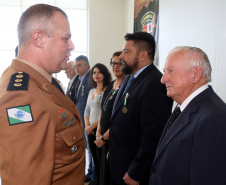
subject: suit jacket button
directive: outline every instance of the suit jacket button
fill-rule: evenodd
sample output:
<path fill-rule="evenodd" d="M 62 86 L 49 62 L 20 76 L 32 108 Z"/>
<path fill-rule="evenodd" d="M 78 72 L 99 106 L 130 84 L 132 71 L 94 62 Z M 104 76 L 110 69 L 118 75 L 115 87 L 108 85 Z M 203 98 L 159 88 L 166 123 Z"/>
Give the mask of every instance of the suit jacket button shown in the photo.
<path fill-rule="evenodd" d="M 77 146 L 74 145 L 71 149 L 71 153 L 74 154 L 77 150 L 78 149 Z"/>
<path fill-rule="evenodd" d="M 152 173 L 153 175 L 157 173 L 156 172 L 155 169 L 152 169 Z"/>

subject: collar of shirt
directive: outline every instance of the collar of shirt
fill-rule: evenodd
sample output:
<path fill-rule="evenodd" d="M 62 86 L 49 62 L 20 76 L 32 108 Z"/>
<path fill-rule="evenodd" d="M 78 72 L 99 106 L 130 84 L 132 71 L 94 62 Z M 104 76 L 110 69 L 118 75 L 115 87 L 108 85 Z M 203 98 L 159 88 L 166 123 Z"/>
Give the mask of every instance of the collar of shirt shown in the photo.
<path fill-rule="evenodd" d="M 206 84 L 202 86 L 192 93 L 191 95 L 187 97 L 181 105 L 180 107 L 181 113 L 191 101 L 193 99 L 199 94 L 208 88 L 208 84 Z"/>
<path fill-rule="evenodd" d="M 136 79 L 140 73 L 146 68 L 150 65 L 152 65 L 152 63 L 151 63 L 147 65 L 137 71 L 137 72 L 133 75 Z"/>
<path fill-rule="evenodd" d="M 29 66 L 38 72 L 42 75 L 50 82 L 52 82 L 52 77 L 49 73 L 39 66 L 33 63 L 32 63 L 20 58 L 15 58 L 18 60 L 21 62 L 22 62 Z"/>
<path fill-rule="evenodd" d="M 84 75 L 81 77 L 79 77 L 80 82 L 80 86 L 81 85 L 84 79 L 88 72 L 89 74 L 90 70 L 88 70 L 85 75 Z"/>
<path fill-rule="evenodd" d="M 71 86 L 73 82 L 77 75 L 75 75 L 69 82 L 69 88 Z"/>

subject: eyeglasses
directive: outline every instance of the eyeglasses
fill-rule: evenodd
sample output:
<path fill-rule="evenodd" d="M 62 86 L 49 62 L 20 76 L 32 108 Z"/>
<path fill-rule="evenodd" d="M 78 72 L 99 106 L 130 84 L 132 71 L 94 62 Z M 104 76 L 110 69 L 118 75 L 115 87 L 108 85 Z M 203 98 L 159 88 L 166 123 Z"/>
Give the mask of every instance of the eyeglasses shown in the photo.
<path fill-rule="evenodd" d="M 115 67 L 117 64 L 118 67 L 122 66 L 122 62 L 110 62 L 110 66 L 113 67 Z"/>

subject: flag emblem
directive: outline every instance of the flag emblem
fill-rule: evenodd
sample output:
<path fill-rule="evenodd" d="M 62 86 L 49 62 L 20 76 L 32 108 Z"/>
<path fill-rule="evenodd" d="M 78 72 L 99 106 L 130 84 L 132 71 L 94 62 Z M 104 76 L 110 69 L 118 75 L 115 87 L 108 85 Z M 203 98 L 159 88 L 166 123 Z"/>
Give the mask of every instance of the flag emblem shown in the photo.
<path fill-rule="evenodd" d="M 21 106 L 9 108 L 8 107 L 7 112 L 9 123 L 10 126 L 18 124 L 32 122 L 33 120 L 33 118 L 31 110 L 30 105 L 23 105 L 25 106 Z"/>

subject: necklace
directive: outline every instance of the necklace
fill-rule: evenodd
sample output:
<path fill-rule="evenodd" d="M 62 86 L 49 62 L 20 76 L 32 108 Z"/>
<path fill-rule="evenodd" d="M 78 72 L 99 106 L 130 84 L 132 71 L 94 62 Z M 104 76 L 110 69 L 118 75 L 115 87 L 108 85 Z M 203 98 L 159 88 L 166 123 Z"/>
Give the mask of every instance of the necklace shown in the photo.
<path fill-rule="evenodd" d="M 106 111 L 107 103 L 108 105 L 109 100 L 113 99 L 114 95 L 115 95 L 119 88 L 118 87 L 115 91 L 113 88 L 107 96 L 104 102 L 103 106 L 103 110 Z"/>
<path fill-rule="evenodd" d="M 102 93 L 98 95 L 97 99 L 97 103 L 99 106 L 101 98 L 102 94 Z"/>

